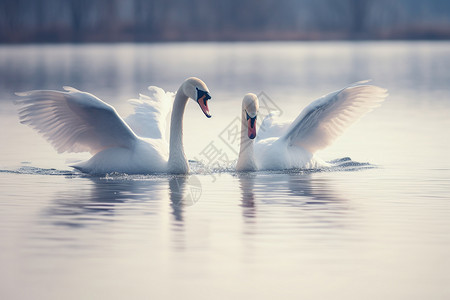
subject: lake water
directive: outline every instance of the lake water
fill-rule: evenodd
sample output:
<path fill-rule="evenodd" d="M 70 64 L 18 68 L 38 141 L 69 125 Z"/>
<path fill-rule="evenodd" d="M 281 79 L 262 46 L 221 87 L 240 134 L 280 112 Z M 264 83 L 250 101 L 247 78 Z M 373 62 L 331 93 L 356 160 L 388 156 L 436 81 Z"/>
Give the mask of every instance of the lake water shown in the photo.
<path fill-rule="evenodd" d="M 7 299 L 298 299 L 450 299 L 450 141 L 450 42 L 334 42 L 294 43 L 205 43 L 157 44 L 0 46 L 0 299 Z M 193 174 L 186 176 L 130 176 L 119 174 L 97 177 L 84 176 L 71 170 L 69 162 L 90 156 L 82 154 L 59 154 L 32 129 L 19 123 L 12 100 L 14 92 L 35 89 L 59 89 L 66 84 L 89 92 L 114 105 L 123 116 L 131 111 L 126 101 L 153 84 L 174 92 L 185 77 L 198 76 L 206 82 L 214 99 L 209 104 L 214 118 L 206 119 L 195 104 L 189 102 L 185 116 L 185 149 L 189 159 L 206 161 L 206 168 L 193 161 Z M 326 161 L 347 157 L 364 164 L 319 172 L 301 170 L 237 174 L 225 168 L 213 168 L 218 159 L 208 161 L 207 150 L 213 146 L 218 157 L 236 160 L 236 146 L 226 134 L 239 114 L 243 94 L 249 92 L 260 93 L 279 108 L 284 118 L 293 120 L 310 101 L 353 82 L 365 79 L 389 90 L 390 95 L 385 103 L 358 122 L 330 147 L 317 154 Z"/>

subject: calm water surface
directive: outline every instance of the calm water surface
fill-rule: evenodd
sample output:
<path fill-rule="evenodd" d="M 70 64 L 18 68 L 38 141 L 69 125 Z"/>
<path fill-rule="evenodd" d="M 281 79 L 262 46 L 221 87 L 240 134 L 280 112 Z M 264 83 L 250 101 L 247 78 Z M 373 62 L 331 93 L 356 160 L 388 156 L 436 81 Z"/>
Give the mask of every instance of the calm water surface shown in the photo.
<path fill-rule="evenodd" d="M 450 299 L 450 170 L 448 130 L 450 126 L 450 42 L 337 43 L 273 43 L 114 45 L 0 46 L 0 238 L 0 299 L 274 299 Z M 68 168 L 70 162 L 88 157 L 83 154 L 57 154 L 48 143 L 33 130 L 19 123 L 12 102 L 14 92 L 32 89 L 60 89 L 64 84 L 91 92 L 114 105 L 123 116 L 131 111 L 125 100 L 135 97 L 149 85 L 156 85 L 173 92 L 187 76 L 198 76 L 207 83 L 213 97 L 210 106 L 214 118 L 206 119 L 194 103 L 189 103 L 185 116 L 185 147 L 189 159 L 204 160 L 207 147 L 214 145 L 219 157 L 224 154 L 231 161 L 236 159 L 236 147 L 224 135 L 239 113 L 242 97 L 246 92 L 263 93 L 279 107 L 285 119 L 293 119 L 311 100 L 356 81 L 366 79 L 389 90 L 390 96 L 384 104 L 352 127 L 333 145 L 318 154 L 326 160 L 349 157 L 354 161 L 369 164 L 317 172 L 303 170 L 238 174 L 226 169 L 219 172 L 193 164 L 193 174 L 186 176 L 131 176 L 116 174 L 100 177 L 84 176 Z"/>

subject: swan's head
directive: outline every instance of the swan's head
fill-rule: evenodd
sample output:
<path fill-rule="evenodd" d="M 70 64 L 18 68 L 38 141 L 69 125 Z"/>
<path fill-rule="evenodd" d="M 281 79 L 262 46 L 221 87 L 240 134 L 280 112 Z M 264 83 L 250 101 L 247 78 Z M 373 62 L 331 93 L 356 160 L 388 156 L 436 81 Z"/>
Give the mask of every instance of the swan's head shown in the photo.
<path fill-rule="evenodd" d="M 256 120 L 259 107 L 259 104 L 258 99 L 256 95 L 252 93 L 249 93 L 244 96 L 242 104 L 242 109 L 245 114 L 248 131 L 248 137 L 253 140 L 256 136 Z"/>
<path fill-rule="evenodd" d="M 211 98 L 209 91 L 205 83 L 201 80 L 194 77 L 192 77 L 185 80 L 183 84 L 183 91 L 186 96 L 196 101 L 199 105 L 205 115 L 209 118 L 211 117 L 209 110 L 207 101 Z"/>

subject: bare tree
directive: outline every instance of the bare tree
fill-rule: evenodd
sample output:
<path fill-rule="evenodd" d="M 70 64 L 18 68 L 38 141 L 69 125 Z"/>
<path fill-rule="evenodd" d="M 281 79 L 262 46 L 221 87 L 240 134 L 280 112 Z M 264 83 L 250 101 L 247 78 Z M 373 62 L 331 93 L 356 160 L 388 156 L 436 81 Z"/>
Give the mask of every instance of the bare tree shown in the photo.
<path fill-rule="evenodd" d="M 95 4 L 95 11 L 97 14 L 94 19 L 95 21 L 95 30 L 97 34 L 101 33 L 102 34 L 96 38 L 108 41 L 113 41 L 117 39 L 120 34 L 120 25 L 121 21 L 118 14 L 118 4 L 117 0 L 97 0 Z"/>
<path fill-rule="evenodd" d="M 411 36 L 418 33 L 417 28 L 429 30 L 422 34 L 434 33 L 450 37 L 449 0 L 399 0 L 394 3 L 389 0 L 224 0 L 217 1 L 205 0 L 15 0 L 0 0 L 0 42 L 59 41 L 122 41 L 134 36 L 135 41 L 178 40 L 200 40 L 215 39 L 219 40 L 254 39 L 280 39 L 297 37 L 316 38 L 356 38 L 387 37 L 394 34 L 397 38 L 403 33 Z"/>
<path fill-rule="evenodd" d="M 25 3 L 21 0 L 0 0 L 0 26 L 1 24 L 0 34 L 8 37 L 14 41 L 17 37 L 15 36 L 20 33 L 21 27 L 23 23 L 23 13 L 22 9 Z"/>
<path fill-rule="evenodd" d="M 89 18 L 92 11 L 91 9 L 95 1 L 89 0 L 68 0 L 69 9 L 70 13 L 70 23 L 73 35 L 73 42 L 81 42 L 82 40 L 83 34 L 87 28 L 86 29 L 87 22 Z"/>
<path fill-rule="evenodd" d="M 164 1 L 158 0 L 133 0 L 133 10 L 134 12 L 133 17 L 135 40 L 139 41 L 151 39 L 162 39 L 168 23 L 168 16 L 169 10 L 174 10 L 179 9 L 179 3 L 174 3 L 177 1 L 169 0 Z"/>
<path fill-rule="evenodd" d="M 356 38 L 361 37 L 368 31 L 367 24 L 367 17 L 368 19 L 370 9 L 373 4 L 374 0 L 348 0 L 348 4 L 350 9 L 350 15 L 351 19 L 350 30 L 351 35 Z"/>

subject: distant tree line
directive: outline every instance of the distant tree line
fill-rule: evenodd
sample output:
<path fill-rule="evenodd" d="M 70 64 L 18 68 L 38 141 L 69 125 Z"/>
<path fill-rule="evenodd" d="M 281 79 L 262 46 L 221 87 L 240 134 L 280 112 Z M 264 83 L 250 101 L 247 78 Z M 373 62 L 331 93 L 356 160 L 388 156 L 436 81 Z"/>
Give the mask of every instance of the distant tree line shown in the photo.
<path fill-rule="evenodd" d="M 32 0 L 0 0 L 0 42 L 5 43 L 36 42 L 113 42 L 122 41 L 145 42 L 151 41 L 216 40 L 298 40 L 343 39 L 450 38 L 450 1 L 446 0 L 288 0 Z"/>

